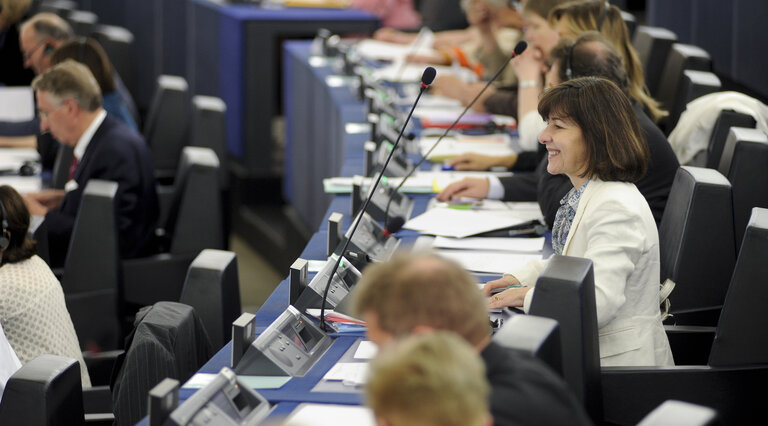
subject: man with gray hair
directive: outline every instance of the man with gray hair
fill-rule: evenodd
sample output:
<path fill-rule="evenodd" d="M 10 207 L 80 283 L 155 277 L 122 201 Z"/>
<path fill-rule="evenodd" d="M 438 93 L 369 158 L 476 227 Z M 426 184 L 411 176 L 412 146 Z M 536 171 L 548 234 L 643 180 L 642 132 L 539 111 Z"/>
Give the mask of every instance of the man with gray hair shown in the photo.
<path fill-rule="evenodd" d="M 63 19 L 55 14 L 46 12 L 37 14 L 22 24 L 19 36 L 19 42 L 23 55 L 25 67 L 33 69 L 36 75 L 39 75 L 50 68 L 50 59 L 51 55 L 56 49 L 74 36 L 74 33 L 70 25 Z"/>
<path fill-rule="evenodd" d="M 63 264 L 83 191 L 90 179 L 114 180 L 119 185 L 116 198 L 120 253 L 123 258 L 137 257 L 150 252 L 159 209 L 150 151 L 142 137 L 115 118 L 108 116 L 101 105 L 101 94 L 98 84 L 88 68 L 79 63 L 69 60 L 52 67 L 31 82 L 36 95 L 41 132 L 49 132 L 61 143 L 74 149 L 74 158 L 70 168 L 69 180 L 63 190 L 49 190 L 25 196 L 25 204 L 33 215 L 45 216 L 49 235 L 49 246 L 52 264 L 57 266 Z"/>

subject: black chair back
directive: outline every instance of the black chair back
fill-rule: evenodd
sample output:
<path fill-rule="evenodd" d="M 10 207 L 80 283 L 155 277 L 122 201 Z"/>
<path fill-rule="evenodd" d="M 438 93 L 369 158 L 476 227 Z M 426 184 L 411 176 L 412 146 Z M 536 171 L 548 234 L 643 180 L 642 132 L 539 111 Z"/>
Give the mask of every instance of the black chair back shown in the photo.
<path fill-rule="evenodd" d="M 66 183 L 69 179 L 70 168 L 74 157 L 74 151 L 73 147 L 62 144 L 56 142 L 58 146 L 55 159 L 53 166 L 50 185 L 51 189 L 64 189 Z"/>
<path fill-rule="evenodd" d="M 105 25 L 97 25 L 93 31 L 92 36 L 101 44 L 114 68 L 115 73 L 131 95 L 137 93 L 137 83 L 136 79 L 137 67 L 137 58 L 134 35 L 127 29 L 119 26 Z M 135 110 L 135 105 L 129 105 L 130 112 L 138 125 L 139 119 L 138 114 Z"/>
<path fill-rule="evenodd" d="M 680 80 L 678 88 L 671 105 L 669 109 L 669 115 L 662 120 L 662 124 L 668 133 L 674 128 L 679 120 L 680 116 L 686 108 L 688 103 L 702 96 L 712 93 L 720 91 L 722 86 L 721 81 L 714 73 L 706 71 L 688 70 L 684 70 Z"/>
<path fill-rule="evenodd" d="M 237 257 L 235 252 L 207 249 L 201 252 L 190 265 L 181 295 L 180 302 L 193 307 L 201 318 L 213 346 L 217 350 L 231 340 L 231 324 L 241 315 L 241 305 L 237 264 Z"/>
<path fill-rule="evenodd" d="M 149 391 L 167 377 L 177 380 L 184 383 L 214 354 L 204 326 L 192 307 L 174 302 L 159 302 L 144 308 L 136 315 L 135 328 L 126 340 L 126 352 L 124 357 L 119 359 L 113 371 L 117 372 L 113 378 L 112 389 L 113 410 L 115 417 L 115 425 L 133 425 L 140 421 L 147 413 Z"/>
<path fill-rule="evenodd" d="M 741 366 L 757 364 L 768 364 L 768 335 L 762 331 L 768 326 L 768 315 L 765 308 L 768 301 L 768 289 L 764 284 L 768 273 L 768 210 L 763 208 L 754 208 L 749 222 L 720 317 L 714 342 L 710 354 L 709 365 L 716 367 Z"/>
<path fill-rule="evenodd" d="M 175 174 L 182 148 L 187 145 L 188 133 L 190 104 L 187 81 L 182 77 L 176 76 L 162 75 L 157 78 L 157 86 L 144 125 L 144 136 L 151 149 L 157 178 L 163 180 L 172 178 Z"/>
<path fill-rule="evenodd" d="M 561 347 L 563 355 L 562 365 L 565 381 L 574 392 L 578 400 L 582 401 L 588 413 L 595 422 L 601 421 L 603 415 L 598 333 L 593 267 L 590 259 L 553 255 L 547 266 L 538 278 L 529 314 L 555 319 L 561 326 Z"/>
<path fill-rule="evenodd" d="M 204 147 L 212 149 L 218 157 L 220 165 L 219 171 L 220 183 L 223 189 L 228 187 L 229 172 L 229 168 L 227 164 L 226 135 L 226 105 L 221 98 L 208 96 L 201 96 L 200 95 L 192 97 L 192 119 L 190 125 L 190 146 Z"/>
<path fill-rule="evenodd" d="M 98 16 L 93 12 L 81 10 L 71 10 L 66 17 L 76 35 L 84 37 L 90 37 L 98 22 Z"/>
<path fill-rule="evenodd" d="M 737 246 L 741 244 L 753 207 L 768 208 L 768 174 L 764 172 L 768 164 L 768 137 L 761 130 L 751 129 L 732 128 L 733 133 L 743 133 L 737 138 L 734 134 L 734 139 L 739 139 L 735 145 L 727 173 L 728 178 L 732 185 L 733 197 L 734 235 Z M 749 134 L 745 134 L 741 130 L 745 131 L 749 130 Z"/>
<path fill-rule="evenodd" d="M 512 349 L 525 352 L 541 360 L 554 370 L 558 375 L 563 376 L 562 361 L 561 339 L 558 321 L 554 319 L 530 315 L 514 315 L 505 321 L 504 325 L 494 334 L 493 340 L 503 346 Z"/>
<path fill-rule="evenodd" d="M 659 229 L 661 270 L 661 280 L 672 279 L 677 284 L 671 296 L 671 312 L 678 314 L 719 309 L 723 303 L 735 260 L 736 252 L 733 233 L 731 186 L 727 179 L 715 170 L 691 167 L 681 167 L 675 177 Z"/>
<path fill-rule="evenodd" d="M 84 424 L 84 414 L 80 366 L 77 360 L 53 355 L 40 355 L 25 364 L 11 376 L 6 384 L 0 404 L 0 424 L 7 425 L 46 426 L 67 426 Z"/>
<path fill-rule="evenodd" d="M 739 113 L 732 110 L 722 110 L 719 115 L 712 132 L 710 138 L 707 155 L 707 159 L 705 167 L 718 169 L 725 145 L 731 128 L 736 127 L 755 128 L 756 124 L 755 120 L 751 115 Z"/>
<path fill-rule="evenodd" d="M 75 222 L 65 262 L 62 284 L 66 302 L 81 346 L 88 347 L 95 343 L 101 350 L 118 348 L 121 333 L 118 311 L 119 277 L 119 255 L 115 200 L 118 186 L 116 182 L 90 179 L 84 192 Z"/>
<path fill-rule="evenodd" d="M 675 106 L 675 102 L 683 76 L 685 70 L 690 70 L 711 71 L 712 67 L 712 61 L 710 55 L 705 51 L 697 46 L 679 43 L 674 43 L 671 47 L 659 79 L 658 89 L 655 98 L 661 103 L 663 108 L 670 110 Z"/>
<path fill-rule="evenodd" d="M 670 50 L 673 43 L 677 42 L 677 36 L 671 31 L 665 28 L 645 26 L 639 26 L 634 34 L 632 43 L 636 50 L 643 67 L 646 83 L 650 93 L 654 96 L 657 94 L 658 90 L 659 81 Z"/>

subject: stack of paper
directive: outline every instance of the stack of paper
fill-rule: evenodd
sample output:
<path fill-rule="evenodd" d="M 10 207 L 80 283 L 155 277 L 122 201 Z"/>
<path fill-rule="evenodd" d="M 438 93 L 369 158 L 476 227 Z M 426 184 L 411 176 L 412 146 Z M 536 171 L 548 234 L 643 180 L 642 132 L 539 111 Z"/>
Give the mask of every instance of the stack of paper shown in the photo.
<path fill-rule="evenodd" d="M 436 207 L 405 222 L 404 228 L 414 230 L 424 234 L 451 237 L 462 238 L 490 231 L 507 228 L 525 223 L 530 221 L 530 215 L 522 214 L 508 210 L 486 210 L 476 209 L 464 210 Z"/>
<path fill-rule="evenodd" d="M 285 421 L 282 425 L 289 426 L 375 426 L 376 422 L 373 413 L 369 408 L 360 406 L 321 404 L 309 404 L 305 403 L 298 406 L 290 416 Z"/>
<path fill-rule="evenodd" d="M 506 134 L 491 134 L 487 135 L 479 135 L 475 136 L 461 135 L 443 138 L 437 146 L 433 149 L 433 147 L 438 138 L 432 137 L 421 138 L 419 141 L 421 154 L 426 155 L 431 150 L 428 160 L 434 162 L 442 162 L 452 157 L 470 152 L 475 153 L 496 156 L 501 156 L 510 155 L 515 153 L 511 146 L 511 137 Z"/>

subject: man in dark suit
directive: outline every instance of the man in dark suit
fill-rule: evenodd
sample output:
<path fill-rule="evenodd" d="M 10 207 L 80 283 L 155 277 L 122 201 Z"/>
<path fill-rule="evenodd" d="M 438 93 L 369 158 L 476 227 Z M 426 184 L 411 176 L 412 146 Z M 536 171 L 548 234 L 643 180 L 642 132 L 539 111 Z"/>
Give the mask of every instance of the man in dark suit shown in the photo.
<path fill-rule="evenodd" d="M 73 61 L 65 61 L 42 74 L 33 81 L 40 119 L 41 132 L 49 132 L 62 143 L 74 148 L 74 159 L 70 169 L 70 178 L 63 190 L 49 190 L 26 196 L 25 201 L 32 215 L 45 215 L 48 228 L 51 259 L 54 265 L 63 264 L 83 191 L 90 179 L 114 180 L 119 185 L 116 197 L 120 252 L 123 258 L 137 257 L 150 252 L 159 210 L 150 151 L 141 136 L 105 112 L 101 105 L 101 93 L 97 83 L 87 67 Z"/>
<path fill-rule="evenodd" d="M 368 265 L 353 293 L 353 311 L 367 323 L 367 338 L 380 346 L 386 345 L 403 336 L 434 331 L 450 331 L 457 334 L 477 350 L 485 364 L 487 379 L 491 387 L 489 402 L 494 425 L 591 425 L 585 411 L 560 377 L 542 362 L 532 356 L 508 349 L 492 341 L 486 301 L 478 290 L 474 279 L 457 265 L 434 255 L 409 255 L 396 256 L 390 262 Z"/>
<path fill-rule="evenodd" d="M 547 163 L 546 155 L 542 152 L 543 158 L 534 173 L 501 178 L 495 181 L 482 178 L 468 178 L 450 185 L 437 197 L 441 200 L 460 197 L 501 198 L 507 201 L 538 201 L 546 222 L 551 228 L 561 200 L 572 187 L 570 180 L 564 175 L 551 175 L 546 171 Z M 626 93 L 628 89 L 627 77 L 620 57 L 602 36 L 594 32 L 589 32 L 582 35 L 573 42 L 566 40 L 560 42 L 551 53 L 552 65 L 547 77 L 550 85 L 555 85 L 568 79 L 566 64 L 570 63 L 571 78 L 590 76 L 602 77 L 614 82 Z M 635 103 L 634 108 L 650 151 L 650 160 L 648 170 L 643 178 L 636 182 L 636 186 L 646 199 L 658 226 L 660 222 L 674 177 L 679 167 L 679 163 L 665 136 L 651 120 L 639 104 Z"/>

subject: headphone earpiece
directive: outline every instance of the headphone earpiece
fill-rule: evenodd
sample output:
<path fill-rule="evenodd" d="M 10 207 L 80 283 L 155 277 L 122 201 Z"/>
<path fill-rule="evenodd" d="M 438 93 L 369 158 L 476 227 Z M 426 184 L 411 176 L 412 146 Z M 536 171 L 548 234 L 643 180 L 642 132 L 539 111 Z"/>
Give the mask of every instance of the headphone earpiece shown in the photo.
<path fill-rule="evenodd" d="M 43 54 L 45 55 L 49 55 L 53 53 L 55 49 L 52 45 L 48 44 L 46 44 L 43 49 Z"/>

